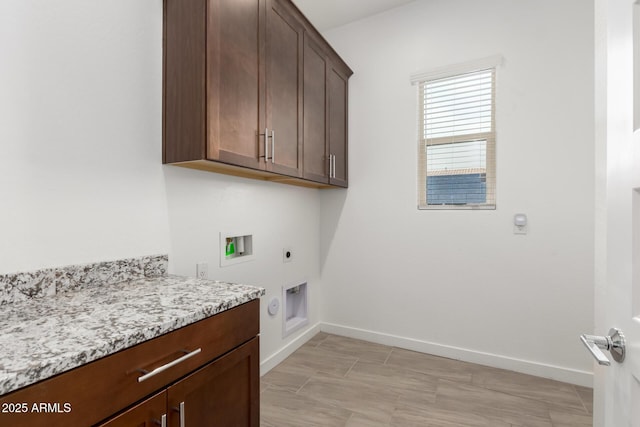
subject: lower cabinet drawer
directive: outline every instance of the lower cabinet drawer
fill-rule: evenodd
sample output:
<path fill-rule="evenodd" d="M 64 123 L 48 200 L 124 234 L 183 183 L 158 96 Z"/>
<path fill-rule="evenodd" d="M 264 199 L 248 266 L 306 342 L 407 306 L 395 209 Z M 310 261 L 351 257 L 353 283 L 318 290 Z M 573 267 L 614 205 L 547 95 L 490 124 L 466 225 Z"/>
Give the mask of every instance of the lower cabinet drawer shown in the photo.
<path fill-rule="evenodd" d="M 163 391 L 153 396 L 98 425 L 98 427 L 139 427 L 143 426 L 186 427 L 199 427 L 215 425 L 221 427 L 259 427 L 259 338 L 253 339 L 173 384 Z"/>
<path fill-rule="evenodd" d="M 221 313 L 59 375 L 0 397 L 0 404 L 26 404 L 27 411 L 22 413 L 0 413 L 0 426 L 24 427 L 89 426 L 107 418 L 161 389 L 253 338 L 259 334 L 259 301 L 255 300 Z"/>

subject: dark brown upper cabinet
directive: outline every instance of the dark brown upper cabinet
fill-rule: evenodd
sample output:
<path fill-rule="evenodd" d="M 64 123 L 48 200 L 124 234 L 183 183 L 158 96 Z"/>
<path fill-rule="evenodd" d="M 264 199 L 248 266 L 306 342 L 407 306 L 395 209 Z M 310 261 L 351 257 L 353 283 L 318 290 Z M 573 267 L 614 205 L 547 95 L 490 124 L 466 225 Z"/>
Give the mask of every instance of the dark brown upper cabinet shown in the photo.
<path fill-rule="evenodd" d="M 304 135 L 304 178 L 321 183 L 327 183 L 335 186 L 348 187 L 347 171 L 348 164 L 347 133 L 348 78 L 353 73 L 341 60 L 327 51 L 326 44 L 311 33 L 306 33 L 304 41 L 304 109 L 303 113 Z"/>
<path fill-rule="evenodd" d="M 288 0 L 164 0 L 163 163 L 247 177 L 312 187 L 347 186 L 347 81 L 352 72 L 293 4 Z"/>

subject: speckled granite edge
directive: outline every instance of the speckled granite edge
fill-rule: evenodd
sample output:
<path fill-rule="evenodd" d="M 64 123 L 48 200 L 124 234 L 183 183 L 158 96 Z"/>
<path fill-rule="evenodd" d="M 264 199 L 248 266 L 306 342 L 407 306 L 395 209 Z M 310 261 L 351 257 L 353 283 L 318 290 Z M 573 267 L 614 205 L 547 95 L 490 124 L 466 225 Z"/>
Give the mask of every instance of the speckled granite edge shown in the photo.
<path fill-rule="evenodd" d="M 0 306 L 17 302 L 48 297 L 61 293 L 93 286 L 100 286 L 134 279 L 160 277 L 166 275 L 168 267 L 168 255 L 152 255 L 142 257 L 80 265 L 76 265 L 38 270 L 34 271 L 0 275 Z"/>
<path fill-rule="evenodd" d="M 259 287 L 168 275 L 157 278 L 147 278 L 104 286 L 96 286 L 47 298 L 24 304 L 6 305 L 6 316 L 0 318 L 0 346 L 5 353 L 0 361 L 0 395 L 2 395 L 69 370 L 253 300 L 265 295 L 265 290 Z"/>

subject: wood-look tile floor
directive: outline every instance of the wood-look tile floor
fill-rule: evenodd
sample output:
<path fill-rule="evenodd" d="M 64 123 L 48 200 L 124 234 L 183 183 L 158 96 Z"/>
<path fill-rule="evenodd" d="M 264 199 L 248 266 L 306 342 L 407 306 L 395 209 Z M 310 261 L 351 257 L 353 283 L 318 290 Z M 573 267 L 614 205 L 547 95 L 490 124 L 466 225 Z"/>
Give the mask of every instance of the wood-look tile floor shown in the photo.
<path fill-rule="evenodd" d="M 587 388 L 509 371 L 477 365 L 323 333 L 319 333 L 261 379 L 261 427 L 343 426 L 348 427 L 415 426 L 426 427 L 478 426 L 494 427 L 577 427 L 592 426 L 592 390 Z"/>

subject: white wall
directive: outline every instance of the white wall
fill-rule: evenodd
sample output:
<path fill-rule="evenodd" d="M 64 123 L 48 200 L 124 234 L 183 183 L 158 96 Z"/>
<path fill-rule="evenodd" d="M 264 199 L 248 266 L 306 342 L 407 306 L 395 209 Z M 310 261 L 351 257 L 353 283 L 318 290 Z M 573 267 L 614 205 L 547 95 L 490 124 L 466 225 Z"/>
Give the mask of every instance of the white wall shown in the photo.
<path fill-rule="evenodd" d="M 430 0 L 417 2 L 331 31 L 324 34 L 355 72 L 350 82 L 350 187 L 347 194 L 327 191 L 321 195 L 321 271 L 324 287 L 323 319 L 328 330 L 586 384 L 591 380 L 592 362 L 577 338 L 579 334 L 593 329 L 594 187 L 593 4 L 579 0 L 522 2 L 509 0 Z M 490 56 L 501 53 L 506 61 L 497 74 L 497 211 L 418 211 L 416 207 L 416 89 L 409 84 L 409 75 L 415 72 Z M 525 236 L 512 234 L 514 213 L 527 213 L 531 231 Z"/>
<path fill-rule="evenodd" d="M 164 171 L 166 182 L 171 241 L 170 270 L 180 275 L 195 275 L 196 262 L 208 262 L 210 277 L 215 279 L 249 284 L 266 288 L 267 294 L 261 300 L 261 356 L 264 361 L 279 351 L 282 347 L 312 328 L 320 321 L 319 249 L 320 245 L 319 230 L 320 213 L 319 190 L 308 189 L 215 174 L 170 166 L 166 166 Z M 281 298 L 281 309 L 277 316 L 267 315 L 267 304 L 272 297 L 282 298 L 282 286 L 297 284 L 303 281 L 308 281 L 309 326 L 282 340 L 282 319 L 284 302 Z M 254 260 L 220 268 L 219 232 L 233 232 L 253 234 Z M 287 355 L 290 350 L 285 350 L 269 362 L 263 370 L 267 370 Z M 288 263 L 283 263 L 283 251 L 285 247 L 293 249 L 293 260 Z"/>
<path fill-rule="evenodd" d="M 308 279 L 311 322 L 308 331 L 319 321 L 319 192 L 161 165 L 162 85 L 162 1 L 100 0 L 1 0 L 0 13 L 0 274 L 13 272 L 169 252 L 171 273 L 194 276 L 196 262 L 208 262 L 210 278 L 249 283 L 267 288 L 267 297 L 263 299 L 261 354 L 264 360 L 306 331 L 300 331 L 282 341 L 281 314 L 272 319 L 264 309 L 270 296 L 280 295 L 282 286 Z M 219 269 L 218 232 L 229 230 L 247 230 L 255 234 L 255 261 Z M 295 260 L 285 265 L 282 261 L 282 245 L 293 247 Z"/>
<path fill-rule="evenodd" d="M 235 178 L 161 165 L 161 1 L 99 0 L 2 0 L 0 10 L 0 273 L 169 252 L 171 272 L 194 276 L 196 262 L 209 262 L 210 277 L 265 286 L 268 296 L 262 300 L 262 359 L 267 359 L 310 328 L 281 340 L 281 317 L 270 318 L 264 309 L 270 296 L 281 294 L 281 285 L 309 279 L 312 326 L 322 319 L 351 333 L 356 328 L 413 339 L 424 350 L 450 354 L 450 345 L 471 351 L 459 353 L 471 359 L 481 352 L 579 371 L 592 370 L 576 335 L 592 328 L 593 238 L 592 11 L 579 0 L 524 2 L 489 0 L 421 1 L 331 32 L 328 37 L 356 72 L 351 81 L 351 189 L 323 192 Z M 498 210 L 494 212 L 418 212 L 415 208 L 415 92 L 408 82 L 410 72 L 501 53 L 507 61 L 498 76 Z M 256 261 L 219 269 L 218 232 L 231 229 L 252 231 L 256 237 Z M 511 218 L 516 211 L 530 215 L 530 235 L 511 235 Z M 293 247 L 296 259 L 288 265 L 280 261 L 284 245 Z"/>
<path fill-rule="evenodd" d="M 99 1 L 37 1 L 3 0 L 0 5 L 0 273 L 4 273 L 168 252 L 169 246 L 167 214 L 161 160 L 161 27 L 162 15 L 161 2 Z"/>

